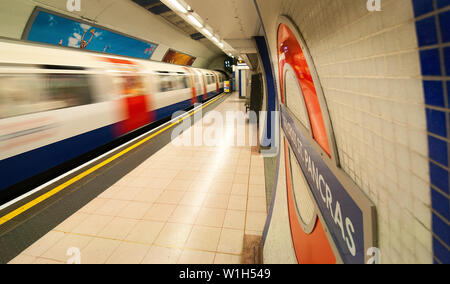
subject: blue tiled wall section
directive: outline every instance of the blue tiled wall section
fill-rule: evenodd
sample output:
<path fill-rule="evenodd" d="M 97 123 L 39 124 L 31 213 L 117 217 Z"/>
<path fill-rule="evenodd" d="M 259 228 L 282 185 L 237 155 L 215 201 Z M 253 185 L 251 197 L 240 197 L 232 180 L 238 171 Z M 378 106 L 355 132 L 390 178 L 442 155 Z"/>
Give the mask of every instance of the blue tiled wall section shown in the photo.
<path fill-rule="evenodd" d="M 412 0 L 416 22 L 416 27 L 422 71 L 425 99 L 428 135 L 431 193 L 433 214 L 432 218 L 433 228 L 433 250 L 435 263 L 450 263 L 450 215 L 449 182 L 450 178 L 449 161 L 450 125 L 450 20 L 450 0 Z"/>

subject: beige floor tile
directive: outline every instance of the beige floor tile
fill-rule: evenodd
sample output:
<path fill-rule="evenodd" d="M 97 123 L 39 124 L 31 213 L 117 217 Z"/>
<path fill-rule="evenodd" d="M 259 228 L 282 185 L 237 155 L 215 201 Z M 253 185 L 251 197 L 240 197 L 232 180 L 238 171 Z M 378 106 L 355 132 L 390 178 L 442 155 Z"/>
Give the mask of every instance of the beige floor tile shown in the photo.
<path fill-rule="evenodd" d="M 51 264 L 64 264 L 64 262 L 54 260 L 50 259 L 42 258 L 36 258 L 34 262 L 32 263 L 35 264 L 48 264 L 46 265 Z"/>
<path fill-rule="evenodd" d="M 234 255 L 228 254 L 223 254 L 217 253 L 215 257 L 214 264 L 218 264 L 231 265 L 240 264 L 242 263 L 241 256 Z"/>
<path fill-rule="evenodd" d="M 216 253 L 185 250 L 180 257 L 178 264 L 213 264 L 215 255 L 215 254 Z"/>
<path fill-rule="evenodd" d="M 109 258 L 106 262 L 108 264 L 140 264 L 144 259 L 151 247 L 152 246 L 132 243 L 122 242 L 119 246 Z"/>
<path fill-rule="evenodd" d="M 227 210 L 226 215 L 223 227 L 225 228 L 243 230 L 245 229 L 246 212 L 245 211 Z"/>
<path fill-rule="evenodd" d="M 214 181 L 218 183 L 233 183 L 234 175 L 234 173 L 223 173 L 220 167 L 220 172 L 219 174 L 215 176 Z"/>
<path fill-rule="evenodd" d="M 174 179 L 178 174 L 180 171 L 181 170 L 176 170 L 158 169 L 154 169 L 152 170 L 146 170 L 146 173 L 142 173 L 147 177 L 148 177 L 147 180 L 150 180 L 148 178 L 161 178 L 162 178 L 170 180 Z"/>
<path fill-rule="evenodd" d="M 221 233 L 221 228 L 217 228 L 198 226 L 194 226 L 187 242 L 185 248 L 214 252 L 216 251 Z"/>
<path fill-rule="evenodd" d="M 100 215 L 111 216 L 116 216 L 129 202 L 130 201 L 118 200 L 109 200 L 106 202 L 95 211 L 94 214 Z"/>
<path fill-rule="evenodd" d="M 214 170 L 213 172 L 209 166 L 205 166 L 203 165 L 200 172 L 195 178 L 193 182 L 193 183 L 210 182 L 213 177 L 214 177 L 215 173 Z"/>
<path fill-rule="evenodd" d="M 231 195 L 247 196 L 248 192 L 248 184 L 246 183 L 244 184 L 233 184 L 232 187 Z"/>
<path fill-rule="evenodd" d="M 105 239 L 95 238 L 87 247 L 81 250 L 81 264 L 105 264 L 108 259 L 114 252 L 118 247 L 120 245 L 120 241 L 112 240 Z"/>
<path fill-rule="evenodd" d="M 26 255 L 22 254 L 20 254 L 20 255 L 16 257 L 7 264 L 32 264 L 36 259 L 36 257 Z"/>
<path fill-rule="evenodd" d="M 95 236 L 114 218 L 110 216 L 94 215 L 90 215 L 89 217 L 84 220 L 81 224 L 77 226 L 73 229 L 73 233 L 84 235 Z"/>
<path fill-rule="evenodd" d="M 123 186 L 115 185 L 112 186 L 100 194 L 97 199 L 113 199 L 116 194 L 120 191 L 122 190 Z"/>
<path fill-rule="evenodd" d="M 237 167 L 236 168 L 235 173 L 237 174 L 246 175 L 248 176 L 250 172 L 250 170 L 249 166 L 239 166 Z"/>
<path fill-rule="evenodd" d="M 134 179 L 134 177 L 128 176 L 129 175 L 125 176 L 119 180 L 115 185 L 114 183 L 114 186 L 118 186 L 120 187 L 129 185 Z"/>
<path fill-rule="evenodd" d="M 230 198 L 228 206 L 228 210 L 235 210 L 246 211 L 247 205 L 247 196 L 236 196 L 232 195 Z"/>
<path fill-rule="evenodd" d="M 133 201 L 143 202 L 150 203 L 156 202 L 156 201 L 159 197 L 163 191 L 164 190 L 156 190 L 148 189 L 144 189 L 144 190 L 138 193 L 133 199 Z"/>
<path fill-rule="evenodd" d="M 152 245 L 155 240 L 165 225 L 166 224 L 162 222 L 150 221 L 139 221 L 125 238 L 125 240 L 139 243 Z"/>
<path fill-rule="evenodd" d="M 184 245 L 188 238 L 192 228 L 192 225 L 180 224 L 171 223 L 167 223 L 160 233 L 158 237 L 154 243 L 156 245 L 168 246 L 180 248 L 184 247 Z"/>
<path fill-rule="evenodd" d="M 74 248 L 81 250 L 87 246 L 94 238 L 89 237 L 70 234 L 66 234 L 60 241 L 55 244 L 51 248 L 41 255 L 42 257 L 59 261 L 67 262 L 71 256 L 67 255 L 69 249 Z"/>
<path fill-rule="evenodd" d="M 40 256 L 66 236 L 65 235 L 64 233 L 60 232 L 51 231 L 44 236 L 32 245 L 26 249 L 23 253 L 30 256 L 34 256 L 36 257 Z"/>
<path fill-rule="evenodd" d="M 120 217 L 139 220 L 143 218 L 145 214 L 149 211 L 153 204 L 151 203 L 147 203 L 131 201 L 116 215 Z"/>
<path fill-rule="evenodd" d="M 250 185 L 249 190 L 249 196 L 254 197 L 266 197 L 266 189 L 264 185 Z"/>
<path fill-rule="evenodd" d="M 246 167 L 250 169 L 250 159 L 245 158 L 243 159 L 240 158 L 237 165 L 237 168 L 242 167 Z"/>
<path fill-rule="evenodd" d="M 144 264 L 176 264 L 178 260 L 181 255 L 182 251 L 181 249 L 171 248 L 160 247 L 156 246 L 152 246 L 149 251 L 147 255 L 142 262 Z"/>
<path fill-rule="evenodd" d="M 248 212 L 247 214 L 246 227 L 246 231 L 255 231 L 259 232 L 263 231 L 266 221 L 267 217 L 267 213 L 257 212 Z"/>
<path fill-rule="evenodd" d="M 257 236 L 261 236 L 263 235 L 263 231 L 261 231 L 263 230 L 259 231 L 245 230 L 245 235 Z"/>
<path fill-rule="evenodd" d="M 222 194 L 227 194 L 227 195 L 231 194 L 233 184 L 230 182 L 220 182 L 214 181 L 210 187 L 210 189 L 209 193 Z"/>
<path fill-rule="evenodd" d="M 199 176 L 201 172 L 199 171 L 181 170 L 174 179 L 180 180 L 184 180 L 193 181 Z"/>
<path fill-rule="evenodd" d="M 266 206 L 267 201 L 266 198 L 262 197 L 254 197 L 250 196 L 248 199 L 248 205 L 247 210 L 250 211 L 258 212 L 262 212 L 266 213 L 267 211 L 267 204 Z"/>
<path fill-rule="evenodd" d="M 166 222 L 173 213 L 176 207 L 176 205 L 166 204 L 161 204 L 155 203 L 144 216 L 143 219 L 146 220 L 150 220 L 157 221 Z"/>
<path fill-rule="evenodd" d="M 99 237 L 107 238 L 117 240 L 123 240 L 133 228 L 137 223 L 139 221 L 132 219 L 128 219 L 119 217 L 115 217 L 104 229 L 100 231 L 97 235 Z"/>
<path fill-rule="evenodd" d="M 124 187 L 124 188 L 115 194 L 112 199 L 118 200 L 129 201 L 135 200 L 135 198 L 138 194 L 144 190 L 144 188 L 138 187 Z"/>
<path fill-rule="evenodd" d="M 165 188 L 165 190 L 180 191 L 187 192 L 192 183 L 192 181 L 175 179 Z"/>
<path fill-rule="evenodd" d="M 202 208 L 199 213 L 196 223 L 198 225 L 214 227 L 222 228 L 225 218 L 226 212 L 226 210 L 224 209 Z"/>
<path fill-rule="evenodd" d="M 189 192 L 208 193 L 210 190 L 212 182 L 210 181 L 195 181 L 189 186 L 188 191 Z"/>
<path fill-rule="evenodd" d="M 172 181 L 172 178 L 151 178 L 148 182 L 147 186 L 145 187 L 148 189 L 163 189 L 167 187 Z"/>
<path fill-rule="evenodd" d="M 265 185 L 265 176 L 263 175 L 250 175 L 250 183 L 248 184 L 253 185 Z"/>
<path fill-rule="evenodd" d="M 207 208 L 226 209 L 227 209 L 229 201 L 230 196 L 229 195 L 219 194 L 208 194 L 203 204 L 203 207 Z"/>
<path fill-rule="evenodd" d="M 221 165 L 220 169 L 221 173 L 228 174 L 234 175 L 233 174 L 235 173 L 237 166 L 236 168 L 236 164 L 232 163 L 225 163 Z"/>
<path fill-rule="evenodd" d="M 92 214 L 101 207 L 108 201 L 107 199 L 97 198 L 96 198 L 90 202 L 78 211 L 78 212 L 88 214 Z"/>
<path fill-rule="evenodd" d="M 241 253 L 242 255 L 243 245 L 244 231 L 240 230 L 224 229 L 223 230 L 221 234 L 220 240 L 218 248 L 218 252 L 236 254 L 240 255 Z"/>
<path fill-rule="evenodd" d="M 87 219 L 90 215 L 88 214 L 83 213 L 79 211 L 71 216 L 62 223 L 55 228 L 54 230 L 68 233 L 68 232 L 72 232 L 76 226 L 77 226 Z"/>
<path fill-rule="evenodd" d="M 184 192 L 178 191 L 164 191 L 157 200 L 156 202 L 158 203 L 167 204 L 175 204 L 175 205 L 179 204 L 182 199 L 184 195 Z"/>
<path fill-rule="evenodd" d="M 198 192 L 186 192 L 179 204 L 181 205 L 192 206 L 198 207 L 201 206 L 206 198 L 207 194 L 206 193 Z"/>
<path fill-rule="evenodd" d="M 265 176 L 265 171 L 264 167 L 254 167 L 252 166 L 250 170 L 250 175 L 263 176 Z"/>
<path fill-rule="evenodd" d="M 132 181 L 130 183 L 126 184 L 126 186 L 137 187 L 141 187 L 143 188 L 147 186 L 150 178 L 146 177 L 138 176 L 139 177 L 134 177 Z"/>
<path fill-rule="evenodd" d="M 172 223 L 173 223 L 194 224 L 197 218 L 198 214 L 200 210 L 200 207 L 188 206 L 183 205 L 179 205 L 175 210 L 172 215 L 169 219 L 168 221 Z"/>
<path fill-rule="evenodd" d="M 241 173 L 234 175 L 233 183 L 240 184 L 248 184 L 249 182 L 249 175 L 247 174 L 239 174 Z"/>

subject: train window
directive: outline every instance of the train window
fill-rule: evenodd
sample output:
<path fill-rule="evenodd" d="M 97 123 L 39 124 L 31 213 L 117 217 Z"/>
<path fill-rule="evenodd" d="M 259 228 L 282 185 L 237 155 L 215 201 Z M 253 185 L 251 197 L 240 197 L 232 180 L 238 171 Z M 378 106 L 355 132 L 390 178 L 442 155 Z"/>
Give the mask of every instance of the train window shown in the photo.
<path fill-rule="evenodd" d="M 86 75 L 72 74 L 68 75 L 64 74 L 52 74 L 48 76 L 47 95 L 47 99 L 52 102 L 60 106 L 52 109 L 60 108 L 64 108 L 84 105 L 92 103 L 92 98 L 88 75 L 87 77 Z"/>
<path fill-rule="evenodd" d="M 64 74 L 50 75 L 35 75 L 31 74 L 11 75 L 0 75 L 0 118 L 4 118 L 29 114 L 83 105 L 92 103 L 91 91 L 88 77 L 84 75 L 68 75 Z"/>
<path fill-rule="evenodd" d="M 182 89 L 186 89 L 190 87 L 190 79 L 189 77 L 184 75 L 185 76 L 180 76 L 179 80 L 180 80 L 182 88 Z"/>
<path fill-rule="evenodd" d="M 174 77 L 165 75 L 161 75 L 159 76 L 160 86 L 160 92 L 168 92 L 177 89 L 177 85 L 175 79 L 174 81 Z"/>
<path fill-rule="evenodd" d="M 143 82 L 142 77 L 138 76 L 125 76 L 121 78 L 120 82 L 122 89 L 122 95 L 130 97 L 135 96 L 144 95 L 145 93 L 145 88 Z"/>

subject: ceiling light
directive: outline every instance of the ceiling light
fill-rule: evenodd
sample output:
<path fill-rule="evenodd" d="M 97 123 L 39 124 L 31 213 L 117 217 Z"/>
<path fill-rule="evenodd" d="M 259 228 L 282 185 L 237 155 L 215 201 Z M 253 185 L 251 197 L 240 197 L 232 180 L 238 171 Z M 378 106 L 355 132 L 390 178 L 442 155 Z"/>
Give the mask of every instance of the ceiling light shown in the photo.
<path fill-rule="evenodd" d="M 219 41 L 216 37 L 212 37 L 212 39 L 214 42 L 219 43 Z"/>
<path fill-rule="evenodd" d="M 219 45 L 222 49 L 224 46 L 224 44 L 223 43 L 219 43 Z"/>
<path fill-rule="evenodd" d="M 212 37 L 213 35 L 208 29 L 204 28 L 203 31 L 208 37 Z"/>
<path fill-rule="evenodd" d="M 187 9 L 176 0 L 168 0 L 168 2 L 172 5 L 178 10 L 183 13 L 187 13 L 188 12 Z"/>
<path fill-rule="evenodd" d="M 203 26 L 198 19 L 197 19 L 192 15 L 188 15 L 187 17 L 191 22 L 192 23 L 199 28 L 202 28 Z"/>

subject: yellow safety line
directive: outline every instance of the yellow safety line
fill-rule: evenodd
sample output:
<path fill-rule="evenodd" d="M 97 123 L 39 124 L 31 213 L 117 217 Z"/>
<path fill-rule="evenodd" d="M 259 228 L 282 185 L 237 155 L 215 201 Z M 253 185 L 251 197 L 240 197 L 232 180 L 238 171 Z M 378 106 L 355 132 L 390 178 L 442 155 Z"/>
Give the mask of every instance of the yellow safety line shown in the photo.
<path fill-rule="evenodd" d="M 6 215 L 0 218 L 0 226 L 9 221 L 40 203 L 44 201 L 63 190 L 71 185 L 96 171 L 101 168 L 117 159 L 122 156 L 152 139 L 158 135 L 164 132 L 188 118 L 204 108 L 220 99 L 226 95 L 222 93 L 222 95 L 204 105 L 200 108 L 192 112 L 184 117 L 160 130 L 148 137 L 135 144 L 115 155 L 111 157 L 99 164 L 89 169 L 68 181 L 63 184 L 44 194 L 26 204 Z"/>

